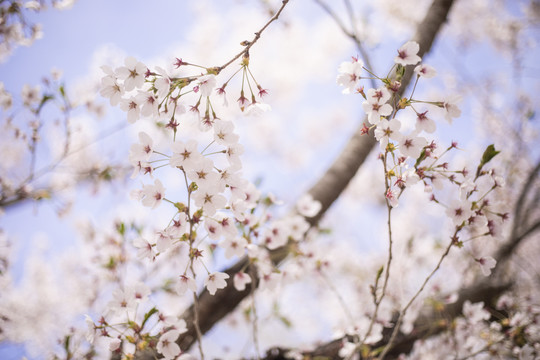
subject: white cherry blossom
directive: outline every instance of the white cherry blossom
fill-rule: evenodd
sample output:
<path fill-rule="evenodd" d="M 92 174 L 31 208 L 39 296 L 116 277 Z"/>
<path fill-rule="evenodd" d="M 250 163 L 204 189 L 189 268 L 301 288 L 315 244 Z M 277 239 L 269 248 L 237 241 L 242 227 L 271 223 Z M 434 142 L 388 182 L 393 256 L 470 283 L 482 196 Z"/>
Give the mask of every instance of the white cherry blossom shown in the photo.
<path fill-rule="evenodd" d="M 409 65 L 414 65 L 421 61 L 421 58 L 417 54 L 419 50 L 419 44 L 413 41 L 409 41 L 403 45 L 398 51 L 398 56 L 395 57 L 394 62 L 400 64 L 404 66 Z"/>
<path fill-rule="evenodd" d="M 127 113 L 127 119 L 130 124 L 132 124 L 136 122 L 140 117 L 140 106 L 139 102 L 140 100 L 134 96 L 131 97 L 126 99 L 121 99 L 120 104 L 120 108 Z"/>
<path fill-rule="evenodd" d="M 117 77 L 109 66 L 102 66 L 101 69 L 105 72 L 106 76 L 101 79 L 101 86 L 100 95 L 104 97 L 109 99 L 111 106 L 115 106 L 118 105 L 124 93 L 124 89 L 123 85 L 119 84 Z"/>
<path fill-rule="evenodd" d="M 380 144 L 380 148 L 384 150 L 388 144 L 389 140 L 397 141 L 401 140 L 401 135 L 399 131 L 401 124 L 396 118 L 390 120 L 382 119 L 375 129 L 374 134 L 376 138 Z"/>
<path fill-rule="evenodd" d="M 186 142 L 178 141 L 173 143 L 171 147 L 173 152 L 169 162 L 171 166 L 176 167 L 182 167 L 186 170 L 193 168 L 197 162 L 199 162 L 203 157 L 197 149 L 198 144 L 195 140 L 191 139 Z"/>
<path fill-rule="evenodd" d="M 442 106 L 444 110 L 445 118 L 450 124 L 452 123 L 453 119 L 458 117 L 461 116 L 461 111 L 457 104 L 461 102 L 462 98 L 458 95 L 456 95 L 442 102 Z"/>
<path fill-rule="evenodd" d="M 457 200 L 453 200 L 448 206 L 446 212 L 447 216 L 452 219 L 452 220 L 456 226 L 460 225 L 471 217 L 472 213 L 470 204 L 468 202 L 464 201 Z"/>
<path fill-rule="evenodd" d="M 484 276 L 489 276 L 491 273 L 492 269 L 496 266 L 497 262 L 496 261 L 493 257 L 489 256 L 485 256 L 474 260 L 480 265 L 482 272 Z"/>
<path fill-rule="evenodd" d="M 435 69 L 431 66 L 426 64 L 421 64 L 417 66 L 416 66 L 414 70 L 415 74 L 418 76 L 426 78 L 431 78 L 435 77 L 437 73 Z"/>
<path fill-rule="evenodd" d="M 157 73 L 162 76 L 156 76 L 154 83 L 154 87 L 156 88 L 158 98 L 165 98 L 165 96 L 169 93 L 170 89 L 170 78 L 168 74 L 164 69 L 160 67 L 156 67 Z"/>
<path fill-rule="evenodd" d="M 213 216 L 218 209 L 222 209 L 226 207 L 227 202 L 226 198 L 218 192 L 212 184 L 208 184 L 207 188 L 197 190 L 194 194 L 193 197 L 196 206 L 202 208 L 206 216 Z"/>
<path fill-rule="evenodd" d="M 382 116 L 389 116 L 392 112 L 392 106 L 386 103 L 390 98 L 390 92 L 384 87 L 376 89 L 370 89 L 366 92 L 366 96 L 367 100 L 363 102 L 362 106 L 364 111 L 368 115 L 368 120 L 371 124 L 376 125 L 380 122 Z"/>
<path fill-rule="evenodd" d="M 428 111 L 426 111 L 421 113 L 417 113 L 416 125 L 415 126 L 415 131 L 419 132 L 424 131 L 431 134 L 431 133 L 435 132 L 436 128 L 436 124 L 435 123 L 431 118 L 427 116 Z"/>
<path fill-rule="evenodd" d="M 218 244 L 225 250 L 225 257 L 228 259 L 234 257 L 232 256 L 240 257 L 244 255 L 246 247 L 248 244 L 246 239 L 242 237 L 236 236 L 238 237 L 230 237 L 225 239 Z"/>
<path fill-rule="evenodd" d="M 119 79 L 124 80 L 124 86 L 126 91 L 130 91 L 136 88 L 141 88 L 144 83 L 145 79 L 145 75 L 147 68 L 143 63 L 139 62 L 133 57 L 130 56 L 125 59 L 125 66 L 120 68 L 116 69 L 116 73 Z"/>
<path fill-rule="evenodd" d="M 229 275 L 225 273 L 221 272 L 215 272 L 213 273 L 212 273 L 205 279 L 204 284 L 211 295 L 214 295 L 218 289 L 222 289 L 226 287 L 227 286 L 226 279 L 228 279 Z"/>
<path fill-rule="evenodd" d="M 413 159 L 417 159 L 420 155 L 423 148 L 427 145 L 427 139 L 418 136 L 414 134 L 404 135 L 399 142 L 399 149 L 402 155 L 409 157 Z"/>
<path fill-rule="evenodd" d="M 361 72 L 362 74 L 364 64 L 361 60 L 354 58 L 349 62 L 345 62 L 341 63 L 338 69 L 339 73 L 340 73 L 337 77 L 336 81 L 339 85 L 344 87 L 342 94 L 350 94 L 355 92 L 355 89 L 358 83 L 361 78 Z"/>
<path fill-rule="evenodd" d="M 234 286 L 236 290 L 241 291 L 245 290 L 246 286 L 246 284 L 248 284 L 252 282 L 251 277 L 247 274 L 243 272 L 239 272 L 234 275 L 233 280 Z"/>
<path fill-rule="evenodd" d="M 180 295 L 184 295 L 188 289 L 193 292 L 197 292 L 197 286 L 195 280 L 185 275 L 181 275 L 176 283 L 176 285 L 175 289 L 179 296 Z"/>
<path fill-rule="evenodd" d="M 166 332 L 160 336 L 159 341 L 157 345 L 157 351 L 163 355 L 164 359 L 168 360 L 176 358 L 180 354 L 181 350 L 179 346 L 176 343 L 176 341 L 180 335 L 180 331 L 176 330 L 177 329 L 173 329 Z"/>
<path fill-rule="evenodd" d="M 317 215 L 320 211 L 322 207 L 321 203 L 313 198 L 310 194 L 305 194 L 297 201 L 296 206 L 297 211 L 303 216 L 308 217 L 313 217 Z"/>
<path fill-rule="evenodd" d="M 234 133 L 234 124 L 230 121 L 216 120 L 213 127 L 214 131 L 214 139 L 217 143 L 221 145 L 225 145 L 234 144 L 238 142 L 239 136 Z"/>
<path fill-rule="evenodd" d="M 206 75 L 202 76 L 198 79 L 198 87 L 202 97 L 209 97 L 216 86 L 217 81 L 215 75 L 211 74 Z"/>
<path fill-rule="evenodd" d="M 165 193 L 165 189 L 163 185 L 159 179 L 155 179 L 154 185 L 144 185 L 142 191 L 142 204 L 145 206 L 153 208 L 153 209 L 160 205 Z"/>

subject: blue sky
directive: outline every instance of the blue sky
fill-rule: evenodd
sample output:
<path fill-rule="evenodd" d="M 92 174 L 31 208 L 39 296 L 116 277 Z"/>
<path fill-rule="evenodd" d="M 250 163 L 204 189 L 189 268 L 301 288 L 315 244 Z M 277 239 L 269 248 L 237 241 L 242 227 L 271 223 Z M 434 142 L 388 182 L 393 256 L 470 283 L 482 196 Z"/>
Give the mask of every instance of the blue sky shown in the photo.
<path fill-rule="evenodd" d="M 24 83 L 35 84 L 53 68 L 61 69 L 68 87 L 89 73 L 96 52 L 108 44 L 127 54 L 143 59 L 155 59 L 166 53 L 173 61 L 172 49 L 194 47 L 192 35 L 201 24 L 191 11 L 198 6 L 195 1 L 175 1 L 171 0 L 143 1 L 78 0 L 71 10 L 59 11 L 52 9 L 29 17 L 43 25 L 44 37 L 29 47 L 19 47 L 5 63 L 0 65 L 0 80 L 4 82 L 7 89 L 17 94 Z M 351 129 L 355 128 L 362 114 L 358 109 L 358 100 L 341 96 L 341 90 L 333 81 L 337 73 L 337 65 L 357 53 L 352 45 L 339 36 L 339 30 L 334 27 L 336 39 L 336 53 L 328 55 L 329 65 L 313 76 L 304 92 L 291 95 L 291 103 L 281 102 L 280 94 L 271 94 L 269 101 L 275 109 L 272 116 L 291 118 L 287 134 L 277 146 L 291 146 L 286 151 L 299 153 L 299 166 L 293 164 L 281 170 L 279 161 L 283 158 L 268 156 L 268 152 L 261 151 L 246 160 L 248 171 L 252 178 L 262 177 L 265 189 L 274 191 L 286 200 L 294 201 L 329 164 L 345 142 Z M 3 228 L 16 234 L 21 251 L 16 262 L 16 276 L 22 276 L 22 264 L 36 232 L 45 232 L 56 241 L 52 253 L 57 247 L 68 246 L 75 232 L 68 219 L 57 219 L 52 205 L 23 206 L 0 219 Z M 441 46 L 437 45 L 427 60 L 438 68 L 454 71 L 465 66 L 474 77 L 500 69 L 506 73 L 513 71 L 507 60 L 495 57 L 489 45 L 479 46 L 465 54 L 456 49 L 454 43 L 447 43 Z M 292 43 L 291 39 L 268 39 L 264 36 L 253 49 L 253 62 L 260 82 L 281 84 L 287 75 L 267 72 L 264 68 L 257 68 L 257 55 L 268 61 L 285 57 L 280 47 L 290 41 L 293 46 L 305 45 L 307 50 L 313 51 L 308 40 L 303 43 Z M 309 1 L 292 1 L 283 16 L 283 24 L 274 24 L 267 31 L 272 32 L 301 17 L 306 26 L 319 20 L 324 14 Z M 474 133 L 471 129 L 471 102 L 467 102 L 464 109 L 464 114 L 455 127 L 442 123 L 440 134 L 448 141 L 457 139 L 464 144 L 474 139 Z M 407 39 L 393 35 L 386 43 L 371 51 L 377 70 L 383 71 L 391 62 L 393 52 Z M 113 189 L 100 194 L 105 198 L 95 199 L 88 190 L 81 193 L 79 200 L 99 209 L 110 207 L 109 202 L 126 202 L 126 196 Z M 328 127 L 332 137 L 318 147 L 308 142 L 304 125 L 311 121 Z M 241 49 L 237 45 L 224 53 L 223 48 L 208 49 L 219 65 Z M 228 6 L 248 7 L 249 1 L 206 1 L 229 16 Z M 282 66 L 309 66 L 308 59 L 321 54 L 302 53 L 292 58 L 291 63 Z M 1 346 L 0 357 L 4 359 L 19 359 L 20 347 L 13 348 Z M 242 40 L 250 39 L 255 28 L 242 28 L 246 38 L 230 39 L 223 32 L 215 35 L 236 45 Z M 121 120 L 122 112 L 112 111 L 104 122 L 115 123 Z M 126 138 L 113 137 L 112 141 L 124 141 L 123 148 L 114 155 L 127 154 Z M 229 19 L 224 17 L 224 21 L 238 25 L 251 19 Z M 269 126 L 256 119 L 244 127 Z M 335 123 L 319 121 L 324 116 L 342 120 Z M 536 85 L 535 78 L 523 80 L 532 87 Z M 290 106 L 284 109 L 275 108 L 278 103 Z M 300 147 L 309 144 L 308 152 Z M 358 220 L 369 224 L 371 219 Z M 270 117 L 268 121 L 279 121 Z M 101 123 L 105 129 L 108 124 Z"/>

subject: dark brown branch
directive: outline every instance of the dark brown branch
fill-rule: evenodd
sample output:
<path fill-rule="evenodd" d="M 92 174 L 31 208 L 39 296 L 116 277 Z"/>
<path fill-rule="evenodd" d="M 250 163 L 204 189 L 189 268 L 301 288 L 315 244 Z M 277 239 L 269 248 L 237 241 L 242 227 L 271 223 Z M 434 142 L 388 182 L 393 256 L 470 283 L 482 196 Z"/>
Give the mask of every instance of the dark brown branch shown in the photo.
<path fill-rule="evenodd" d="M 416 341 L 432 336 L 436 335 L 449 328 L 453 319 L 460 315 L 462 312 L 463 305 L 467 300 L 474 303 L 482 301 L 489 306 L 499 296 L 510 288 L 510 284 L 496 284 L 498 283 L 485 284 L 483 280 L 480 280 L 472 286 L 460 290 L 457 301 L 451 304 L 445 305 L 442 310 L 434 310 L 433 307 L 426 307 L 414 323 L 412 331 L 408 334 L 399 333 L 394 342 L 394 344 L 388 353 L 386 359 L 397 359 L 400 354 L 411 352 Z M 303 355 L 312 358 L 319 356 L 334 359 L 339 359 L 338 353 L 342 346 L 343 342 L 347 338 L 343 337 L 318 346 L 315 350 L 302 353 Z M 269 360 L 286 359 L 285 354 L 291 349 L 275 348 L 269 350 L 263 360 Z M 383 339 L 370 347 L 373 349 L 381 348 L 387 344 L 393 331 L 393 327 L 383 328 Z M 395 317 L 397 320 L 397 313 Z"/>
<path fill-rule="evenodd" d="M 376 142 L 372 135 L 368 136 L 361 136 L 362 124 L 354 133 L 342 152 L 326 172 L 308 192 L 316 200 L 322 203 L 322 209 L 316 217 L 307 219 L 311 225 L 315 225 L 331 205 L 341 194 L 364 162 Z M 235 309 L 242 300 L 250 294 L 251 288 L 247 288 L 242 292 L 237 292 L 232 283 L 233 275 L 247 265 L 247 259 L 243 259 L 225 271 L 230 276 L 227 287 L 221 290 L 212 297 L 205 289 L 199 296 L 199 326 L 204 334 L 224 317 Z M 454 0 L 435 0 L 428 11 L 423 22 L 418 25 L 416 33 L 413 39 L 419 43 L 420 47 L 419 56 L 422 56 L 430 50 L 434 40 L 442 25 L 446 20 L 452 4 Z M 196 339 L 195 331 L 193 326 L 194 312 L 193 305 L 181 316 L 187 323 L 188 331 L 177 340 L 181 348 L 184 352 L 193 345 Z M 283 247 L 272 252 L 272 260 L 277 264 L 285 258 L 289 251 L 288 247 Z M 409 66 L 405 75 L 402 80 L 400 95 L 404 92 L 410 82 L 412 75 L 412 67 Z M 254 278 L 251 286 L 257 286 L 259 280 Z M 148 353 L 149 357 L 139 356 L 139 359 L 149 359 L 153 356 Z M 243 54 L 240 53 L 237 58 Z"/>

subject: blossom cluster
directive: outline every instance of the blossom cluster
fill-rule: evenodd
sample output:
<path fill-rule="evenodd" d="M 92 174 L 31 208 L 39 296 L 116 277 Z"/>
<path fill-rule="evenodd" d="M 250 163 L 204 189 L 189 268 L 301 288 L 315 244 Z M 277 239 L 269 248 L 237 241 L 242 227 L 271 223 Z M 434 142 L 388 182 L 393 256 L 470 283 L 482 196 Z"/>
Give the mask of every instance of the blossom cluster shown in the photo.
<path fill-rule="evenodd" d="M 504 179 L 493 169 L 487 171 L 484 167 L 498 152 L 491 145 L 485 152 L 476 171 L 472 171 L 466 168 L 454 169 L 442 159 L 449 151 L 459 148 L 455 141 L 443 151 L 439 149 L 440 145 L 434 140 L 428 140 L 430 135 L 434 133 L 437 127 L 434 119 L 438 116 L 443 117 L 449 122 L 460 116 L 459 97 L 436 101 L 421 100 L 414 98 L 414 90 L 407 98 L 401 95 L 401 80 L 408 66 L 414 66 L 414 73 L 416 77 L 415 88 L 420 79 L 429 79 L 436 76 L 436 70 L 429 65 L 420 63 L 418 42 L 409 41 L 398 49 L 392 77 L 380 78 L 364 67 L 363 61 L 355 58 L 340 65 L 337 82 L 345 88 L 343 92 L 347 94 L 355 92 L 362 95 L 365 100 L 362 105 L 366 115 L 368 124 L 364 126 L 365 134 L 372 130 L 382 152 L 381 157 L 385 167 L 386 189 L 384 194 L 389 207 L 396 207 L 399 203 L 399 198 L 405 189 L 418 183 L 423 183 L 425 192 L 431 194 L 431 200 L 446 207 L 446 213 L 453 222 L 456 230 L 453 236 L 456 245 L 462 246 L 463 242 L 457 235 L 463 230 L 468 230 L 474 236 L 499 236 L 502 222 L 508 216 L 501 205 L 491 202 L 488 196 L 491 192 L 504 186 Z M 434 192 L 443 190 L 445 182 L 455 185 L 459 196 L 452 196 L 445 204 Z M 401 111 L 411 110 L 416 118 L 414 129 L 408 131 L 404 130 Z M 488 255 L 475 258 L 486 276 L 495 265 L 494 259 Z M 360 80 L 373 77 L 382 82 L 382 86 L 365 90 L 360 84 Z"/>
<path fill-rule="evenodd" d="M 429 138 L 436 130 L 435 117 L 443 117 L 451 123 L 452 119 L 460 116 L 459 98 L 435 101 L 417 99 L 414 95 L 419 79 L 428 79 L 436 76 L 436 70 L 428 64 L 418 64 L 422 60 L 418 53 L 420 49 L 418 42 L 409 41 L 398 49 L 394 66 L 387 77 L 381 78 L 365 67 L 360 59 L 355 58 L 340 65 L 337 83 L 344 87 L 343 94 L 359 93 L 364 99 L 362 105 L 367 121 L 364 125 L 363 134 L 371 133 L 378 142 L 381 152 L 379 156 L 384 168 L 385 200 L 389 212 L 398 206 L 400 196 L 409 188 L 421 183 L 432 201 L 445 207 L 447 217 L 452 220 L 453 233 L 449 234 L 450 241 L 448 251 L 452 245 L 461 248 L 470 241 L 482 237 L 500 237 L 502 222 L 508 218 L 504 204 L 495 203 L 493 194 L 504 186 L 504 179 L 493 169 L 487 169 L 486 164 L 499 153 L 492 144 L 487 147 L 475 171 L 464 168 L 453 169 L 444 159 L 447 153 L 459 147 L 455 142 L 441 151 L 435 140 Z M 380 269 L 373 291 L 374 301 L 376 305 L 371 327 L 366 331 L 354 331 L 349 335 L 363 340 L 354 343 L 346 342 L 340 352 L 340 357 L 349 358 L 364 344 L 376 342 L 381 336 L 382 327 L 376 328 L 378 306 L 386 293 L 386 279 L 382 288 L 382 295 L 378 296 L 378 281 L 383 273 Z M 470 249 L 469 253 L 485 276 L 489 276 L 496 263 L 494 258 L 486 254 L 478 255 Z M 406 97 L 401 83 L 407 71 L 415 73 L 414 90 Z M 412 111 L 416 119 L 413 130 L 407 130 L 403 123 L 406 111 Z M 366 89 L 359 83 L 367 78 L 382 82 L 381 87 Z M 389 219 L 390 253 L 387 267 L 391 265 L 392 238 Z M 456 190 L 449 193 L 447 184 Z M 401 311 L 406 312 L 411 303 Z M 449 251 L 441 256 L 441 262 Z M 441 200 L 445 194 L 448 200 Z"/>
<path fill-rule="evenodd" d="M 495 357 L 529 360 L 537 359 L 540 354 L 540 331 L 538 324 L 540 314 L 538 306 L 530 306 L 529 301 L 525 299 L 521 299 L 514 294 L 504 294 L 498 301 L 495 307 L 491 308 L 482 302 L 474 303 L 466 301 L 463 306 L 462 317 L 457 318 L 449 331 L 438 337 L 417 343 L 412 353 L 408 356 L 403 356 L 403 359 L 420 359 L 425 358 L 426 354 L 439 354 L 441 359 L 446 359 L 468 357 L 476 359 L 489 359 Z M 496 314 L 497 320 L 492 320 L 492 313 Z M 526 308 L 522 306 L 528 304 Z"/>
<path fill-rule="evenodd" d="M 129 124 L 144 119 L 163 126 L 173 139 L 164 149 L 148 132 L 138 132 L 139 141 L 131 146 L 129 159 L 134 169 L 132 177 L 151 177 L 154 181 L 131 193 L 144 206 L 154 209 L 167 202 L 175 212 L 165 228 L 156 232 L 151 238 L 139 237 L 134 243 L 140 258 L 158 262 L 160 256 L 184 247 L 186 268 L 176 276 L 175 290 L 179 296 L 187 292 L 196 293 L 202 284 L 211 295 L 230 284 L 242 292 L 252 281 L 251 275 L 243 270 L 231 277 L 227 273 L 211 270 L 205 249 L 221 249 L 225 259 L 248 257 L 249 263 L 256 264 L 262 288 L 275 288 L 281 276 L 272 261 L 270 251 L 286 245 L 290 241 L 300 241 L 310 227 L 305 218 L 314 216 L 320 211 L 320 204 L 308 196 L 301 198 L 293 215 L 274 220 L 266 209 L 277 202 L 272 196 L 263 197 L 258 189 L 242 175 L 241 156 L 244 150 L 233 122 L 219 117 L 213 104 L 214 96 L 222 97 L 226 106 L 225 89 L 232 76 L 221 87 L 217 87 L 217 76 L 221 70 L 217 68 L 205 68 L 205 73 L 187 76 L 173 76 L 159 66 L 154 72 L 133 57 L 127 57 L 125 65 L 114 69 L 105 66 L 101 94 L 126 112 Z M 245 55 L 240 65 L 243 72 L 242 87 L 238 101 L 241 110 L 251 114 L 268 110 L 268 106 L 257 100 L 251 82 L 255 83 L 260 98 L 267 93 L 256 81 L 249 70 L 249 60 Z M 173 198 L 158 175 L 162 167 L 172 167 L 183 190 L 181 198 Z M 199 137 L 184 135 L 181 124 L 196 119 Z M 184 69 L 192 65 L 178 58 L 174 66 Z M 180 333 L 175 332 L 163 340 L 172 345 Z M 124 309 L 109 305 L 108 309 L 111 313 L 125 314 Z M 244 84 L 251 92 L 251 101 L 246 98 Z M 200 138 L 209 134 L 212 139 L 205 143 Z M 158 342 L 157 350 L 168 359 Z M 175 347 L 173 352 L 178 355 L 180 350 Z M 131 343 L 139 344 L 143 339 Z"/>

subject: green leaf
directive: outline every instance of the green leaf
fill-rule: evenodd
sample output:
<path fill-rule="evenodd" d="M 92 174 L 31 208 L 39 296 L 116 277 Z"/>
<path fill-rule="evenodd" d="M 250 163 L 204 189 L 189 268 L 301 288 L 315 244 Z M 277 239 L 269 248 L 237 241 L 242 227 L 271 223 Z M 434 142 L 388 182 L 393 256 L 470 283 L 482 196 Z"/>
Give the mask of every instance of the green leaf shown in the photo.
<path fill-rule="evenodd" d="M 118 224 L 117 223 L 116 228 L 118 233 L 123 236 L 125 234 L 126 228 L 124 223 L 122 222 Z"/>
<path fill-rule="evenodd" d="M 401 81 L 405 73 L 405 67 L 400 64 L 398 64 L 396 70 L 396 79 L 397 81 Z"/>
<path fill-rule="evenodd" d="M 378 269 L 376 277 L 376 282 L 377 284 L 383 272 L 384 268 L 384 266 L 382 266 Z"/>
<path fill-rule="evenodd" d="M 416 169 L 421 162 L 425 160 L 426 156 L 426 152 L 425 149 L 426 148 L 422 149 L 421 153 L 416 162 L 414 166 Z"/>
<path fill-rule="evenodd" d="M 500 153 L 500 151 L 496 151 L 493 144 L 492 144 L 487 147 L 482 156 L 481 165 L 483 165 L 487 163 L 498 154 Z"/>
<path fill-rule="evenodd" d="M 145 324 L 152 315 L 158 312 L 157 308 L 155 307 L 154 307 L 151 309 L 145 314 L 144 319 L 141 325 L 141 329 L 144 328 Z"/>
<path fill-rule="evenodd" d="M 291 321 L 287 318 L 285 316 L 281 315 L 280 317 L 279 315 L 279 320 L 286 326 L 284 327 L 291 328 L 292 326 L 292 325 Z"/>
<path fill-rule="evenodd" d="M 495 148 L 493 144 L 492 144 L 487 147 L 482 156 L 481 161 L 477 169 L 476 177 L 477 175 L 477 178 L 480 174 L 485 164 L 486 164 L 493 159 L 496 155 L 500 153 L 500 151 L 495 150 Z"/>
<path fill-rule="evenodd" d="M 65 98 L 66 94 L 65 96 L 65 91 L 64 84 L 63 84 L 59 86 L 59 91 L 63 98 Z"/>

